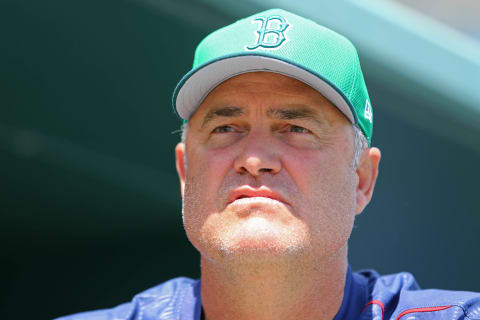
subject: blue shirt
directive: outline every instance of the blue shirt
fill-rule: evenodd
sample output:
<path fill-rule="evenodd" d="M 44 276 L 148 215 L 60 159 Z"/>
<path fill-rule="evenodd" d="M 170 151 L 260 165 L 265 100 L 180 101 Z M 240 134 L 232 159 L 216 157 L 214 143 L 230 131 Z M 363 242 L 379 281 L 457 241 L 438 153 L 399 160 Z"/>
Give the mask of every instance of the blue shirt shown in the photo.
<path fill-rule="evenodd" d="M 436 290 L 438 289 L 420 290 L 412 274 L 404 273 L 382 276 L 372 270 L 353 272 L 348 268 L 342 304 L 334 320 L 384 320 L 388 319 L 399 320 L 427 319 L 444 320 L 464 319 L 469 320 L 480 320 L 480 294 L 471 292 Z M 201 302 L 201 281 L 187 278 L 175 278 L 138 294 L 129 302 L 110 309 L 86 312 L 60 318 L 56 320 L 182 320 L 200 320 L 202 311 Z"/>

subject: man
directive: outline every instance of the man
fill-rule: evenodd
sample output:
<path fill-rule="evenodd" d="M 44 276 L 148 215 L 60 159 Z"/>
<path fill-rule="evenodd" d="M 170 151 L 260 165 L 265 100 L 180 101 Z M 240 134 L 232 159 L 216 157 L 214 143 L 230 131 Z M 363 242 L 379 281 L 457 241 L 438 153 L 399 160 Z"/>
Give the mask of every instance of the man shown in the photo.
<path fill-rule="evenodd" d="M 63 319 L 408 319 L 480 319 L 480 294 L 434 290 L 420 290 L 410 274 L 404 273 L 382 277 L 373 271 L 353 273 L 347 265 L 347 244 L 356 215 L 361 213 L 371 199 L 379 167 L 380 151 L 370 146 L 373 121 L 373 113 L 355 48 L 347 39 L 311 21 L 282 10 L 274 9 L 257 14 L 212 33 L 200 43 L 195 54 L 194 67 L 180 82 L 174 93 L 174 110 L 186 121 L 181 141 L 176 148 L 176 161 L 182 192 L 184 225 L 189 240 L 201 254 L 201 280 L 177 278 L 139 294 L 131 302 L 112 309 L 84 313 Z"/>

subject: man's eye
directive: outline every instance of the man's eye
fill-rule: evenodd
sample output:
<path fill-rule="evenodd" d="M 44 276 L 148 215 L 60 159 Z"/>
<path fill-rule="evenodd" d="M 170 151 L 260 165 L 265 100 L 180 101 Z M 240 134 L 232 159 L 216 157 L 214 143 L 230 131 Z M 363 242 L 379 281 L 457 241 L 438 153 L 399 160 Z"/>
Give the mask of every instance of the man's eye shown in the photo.
<path fill-rule="evenodd" d="M 213 132 L 214 133 L 223 133 L 234 132 L 234 128 L 230 126 L 226 125 L 224 126 L 220 126 L 214 129 Z"/>
<path fill-rule="evenodd" d="M 289 128 L 290 133 L 291 132 L 298 133 L 311 133 L 311 131 L 305 128 L 299 126 L 293 125 L 292 124 Z"/>

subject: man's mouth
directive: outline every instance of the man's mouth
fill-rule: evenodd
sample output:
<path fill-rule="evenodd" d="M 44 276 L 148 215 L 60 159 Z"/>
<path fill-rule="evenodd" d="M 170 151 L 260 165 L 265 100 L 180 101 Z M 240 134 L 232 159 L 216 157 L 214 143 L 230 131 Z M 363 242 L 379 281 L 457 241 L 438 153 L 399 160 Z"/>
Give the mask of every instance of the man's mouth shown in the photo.
<path fill-rule="evenodd" d="M 259 201 L 268 199 L 273 200 L 284 203 L 285 204 L 289 204 L 282 195 L 277 192 L 273 191 L 267 187 L 253 188 L 249 186 L 242 186 L 231 191 L 228 198 L 228 204 L 229 204 L 238 200 L 245 199 L 251 199 L 251 201 L 259 200 Z"/>

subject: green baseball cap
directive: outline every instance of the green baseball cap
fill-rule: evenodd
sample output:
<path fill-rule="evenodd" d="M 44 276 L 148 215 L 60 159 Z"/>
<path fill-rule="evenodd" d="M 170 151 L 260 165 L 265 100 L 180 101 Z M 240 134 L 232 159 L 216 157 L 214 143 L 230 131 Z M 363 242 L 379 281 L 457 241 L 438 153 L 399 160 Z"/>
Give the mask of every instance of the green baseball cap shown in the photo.
<path fill-rule="evenodd" d="M 342 112 L 350 121 L 361 129 L 370 144 L 373 126 L 373 112 L 356 50 L 352 43 L 343 36 L 310 20 L 281 9 L 271 9 L 251 16 L 215 31 L 202 40 L 196 49 L 192 70 L 185 75 L 174 90 L 173 99 L 174 110 L 182 119 L 187 120 L 191 117 L 201 103 L 214 88 L 226 80 L 242 73 L 263 71 L 278 73 L 294 78 L 307 84 L 318 91 Z"/>

